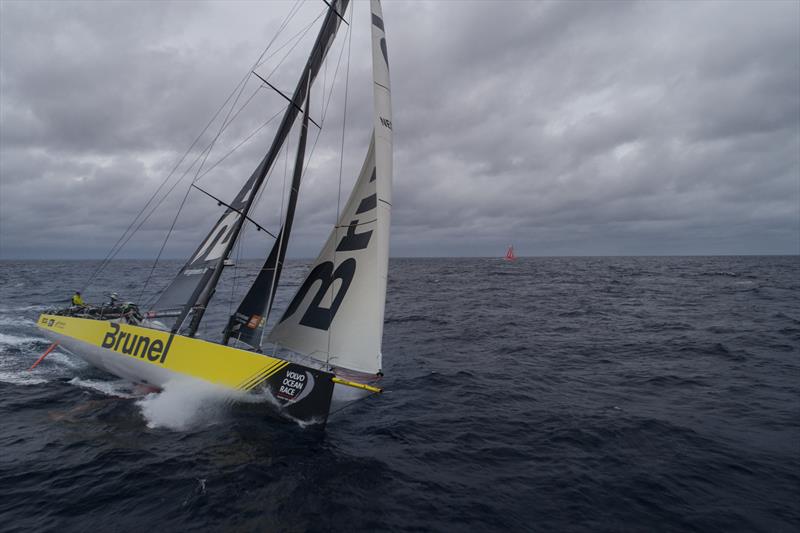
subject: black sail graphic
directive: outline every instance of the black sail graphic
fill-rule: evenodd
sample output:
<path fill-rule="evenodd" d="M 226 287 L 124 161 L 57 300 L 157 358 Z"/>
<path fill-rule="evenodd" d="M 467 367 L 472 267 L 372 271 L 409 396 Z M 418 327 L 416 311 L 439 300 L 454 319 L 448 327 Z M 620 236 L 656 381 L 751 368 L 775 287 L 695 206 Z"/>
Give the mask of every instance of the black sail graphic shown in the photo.
<path fill-rule="evenodd" d="M 265 263 L 237 310 L 230 318 L 225 333 L 224 344 L 232 337 L 251 346 L 259 346 L 264 326 L 271 310 L 280 277 L 293 222 L 301 182 L 308 126 L 308 111 L 303 117 L 293 175 L 284 223 Z M 310 90 L 306 97 L 306 110 L 308 110 L 310 98 Z"/>
<path fill-rule="evenodd" d="M 213 296 L 224 266 L 224 261 L 228 258 L 261 186 L 284 143 L 306 98 L 307 93 L 321 66 L 339 27 L 341 14 L 346 10 L 349 0 L 337 0 L 331 3 L 307 63 L 268 152 L 213 228 L 170 285 L 166 288 L 152 307 L 151 311 L 155 316 L 178 315 L 172 327 L 173 331 L 179 330 L 188 315 L 193 314 L 186 334 L 193 336 L 199 325 L 208 303 Z"/>

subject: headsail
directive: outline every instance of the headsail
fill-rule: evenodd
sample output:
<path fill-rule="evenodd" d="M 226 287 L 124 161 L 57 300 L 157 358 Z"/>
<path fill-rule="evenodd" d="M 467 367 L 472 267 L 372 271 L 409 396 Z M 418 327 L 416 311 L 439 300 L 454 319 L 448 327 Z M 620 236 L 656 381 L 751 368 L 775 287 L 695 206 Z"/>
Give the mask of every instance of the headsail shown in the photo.
<path fill-rule="evenodd" d="M 331 3 L 306 65 L 271 146 L 261 162 L 200 246 L 151 308 L 158 314 L 170 313 L 178 315 L 172 330 L 178 330 L 190 312 L 194 312 L 187 334 L 194 335 L 207 304 L 213 295 L 224 265 L 240 233 L 246 217 L 252 206 L 257 193 L 283 145 L 305 100 L 310 86 L 317 74 L 332 43 L 349 0 L 336 0 Z"/>
<path fill-rule="evenodd" d="M 280 321 L 269 334 L 270 341 L 334 366 L 371 374 L 379 372 L 382 366 L 381 348 L 388 264 L 392 171 L 392 124 L 390 84 L 383 18 L 379 1 L 371 0 L 374 115 L 374 130 L 364 163 L 352 192 L 334 228 L 306 278 L 292 300 Z"/>

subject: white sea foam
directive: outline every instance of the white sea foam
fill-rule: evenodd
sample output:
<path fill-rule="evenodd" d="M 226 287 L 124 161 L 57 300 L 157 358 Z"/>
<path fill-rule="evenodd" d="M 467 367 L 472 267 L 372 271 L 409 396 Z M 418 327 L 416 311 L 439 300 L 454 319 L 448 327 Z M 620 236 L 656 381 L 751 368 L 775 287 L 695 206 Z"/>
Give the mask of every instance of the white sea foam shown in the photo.
<path fill-rule="evenodd" d="M 165 428 L 179 431 L 211 424 L 223 417 L 231 403 L 240 399 L 244 394 L 221 387 L 193 380 L 174 380 L 167 383 L 161 392 L 152 393 L 137 402 L 149 428 Z"/>
<path fill-rule="evenodd" d="M 79 357 L 62 352 L 57 349 L 54 352 L 47 356 L 46 360 L 57 363 L 59 365 L 72 369 L 81 369 L 88 368 L 90 365 Z"/>
<path fill-rule="evenodd" d="M 39 304 L 37 305 L 30 305 L 18 307 L 6 307 L 4 306 L 0 307 L 0 312 L 15 312 L 24 311 L 43 310 L 52 309 L 54 305 L 45 305 Z"/>
<path fill-rule="evenodd" d="M 70 384 L 102 393 L 109 396 L 113 396 L 123 398 L 135 398 L 131 391 L 132 384 L 125 380 L 104 380 L 84 379 L 76 377 L 69 381 Z"/>
<path fill-rule="evenodd" d="M 30 373 L 25 370 L 0 370 L 0 382 L 8 383 L 18 385 L 35 385 L 47 383 L 47 379 L 42 378 L 41 376 L 34 373 Z"/>
<path fill-rule="evenodd" d="M 40 337 L 22 336 L 13 335 L 4 333 L 0 333 L 0 345 L 4 345 L 17 346 L 25 344 L 48 342 L 47 340 Z"/>
<path fill-rule="evenodd" d="M 17 316 L 0 316 L 0 326 L 31 326 L 32 322 L 30 318 L 24 318 Z"/>

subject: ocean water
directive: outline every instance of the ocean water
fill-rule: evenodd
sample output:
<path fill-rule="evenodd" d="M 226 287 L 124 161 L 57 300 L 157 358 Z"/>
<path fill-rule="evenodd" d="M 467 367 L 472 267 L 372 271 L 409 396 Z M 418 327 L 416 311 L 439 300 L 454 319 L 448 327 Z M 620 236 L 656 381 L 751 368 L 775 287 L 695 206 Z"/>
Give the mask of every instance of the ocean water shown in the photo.
<path fill-rule="evenodd" d="M 148 393 L 84 364 L 80 358 L 57 349 L 33 373 L 26 370 L 49 344 L 33 325 L 39 312 L 70 297 L 97 263 L 91 262 L 0 262 L 0 530 L 7 531 L 442 531 L 736 531 L 793 532 L 800 530 L 800 257 L 523 258 L 512 264 L 498 259 L 393 259 L 391 264 L 383 349 L 386 393 L 357 403 L 332 416 L 323 433 L 264 415 L 259 405 L 232 404 L 187 389 Z M 146 299 L 174 275 L 179 263 L 160 264 L 145 290 L 150 264 L 124 260 L 105 270 L 85 296 L 94 302 L 113 289 L 125 298 Z M 221 285 L 201 335 L 217 339 L 236 294 L 242 292 L 258 265 L 247 261 Z M 302 278 L 306 263 L 290 263 L 277 303 L 280 310 Z"/>

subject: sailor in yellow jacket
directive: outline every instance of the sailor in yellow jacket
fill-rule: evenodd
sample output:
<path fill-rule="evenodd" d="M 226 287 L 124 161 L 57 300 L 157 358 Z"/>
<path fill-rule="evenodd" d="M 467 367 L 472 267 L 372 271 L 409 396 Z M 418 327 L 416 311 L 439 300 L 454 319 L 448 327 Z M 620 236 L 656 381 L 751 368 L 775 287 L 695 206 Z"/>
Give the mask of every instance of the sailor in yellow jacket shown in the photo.
<path fill-rule="evenodd" d="M 85 303 L 81 296 L 81 295 L 80 291 L 76 291 L 74 295 L 72 297 L 72 305 L 75 306 L 85 306 Z"/>

